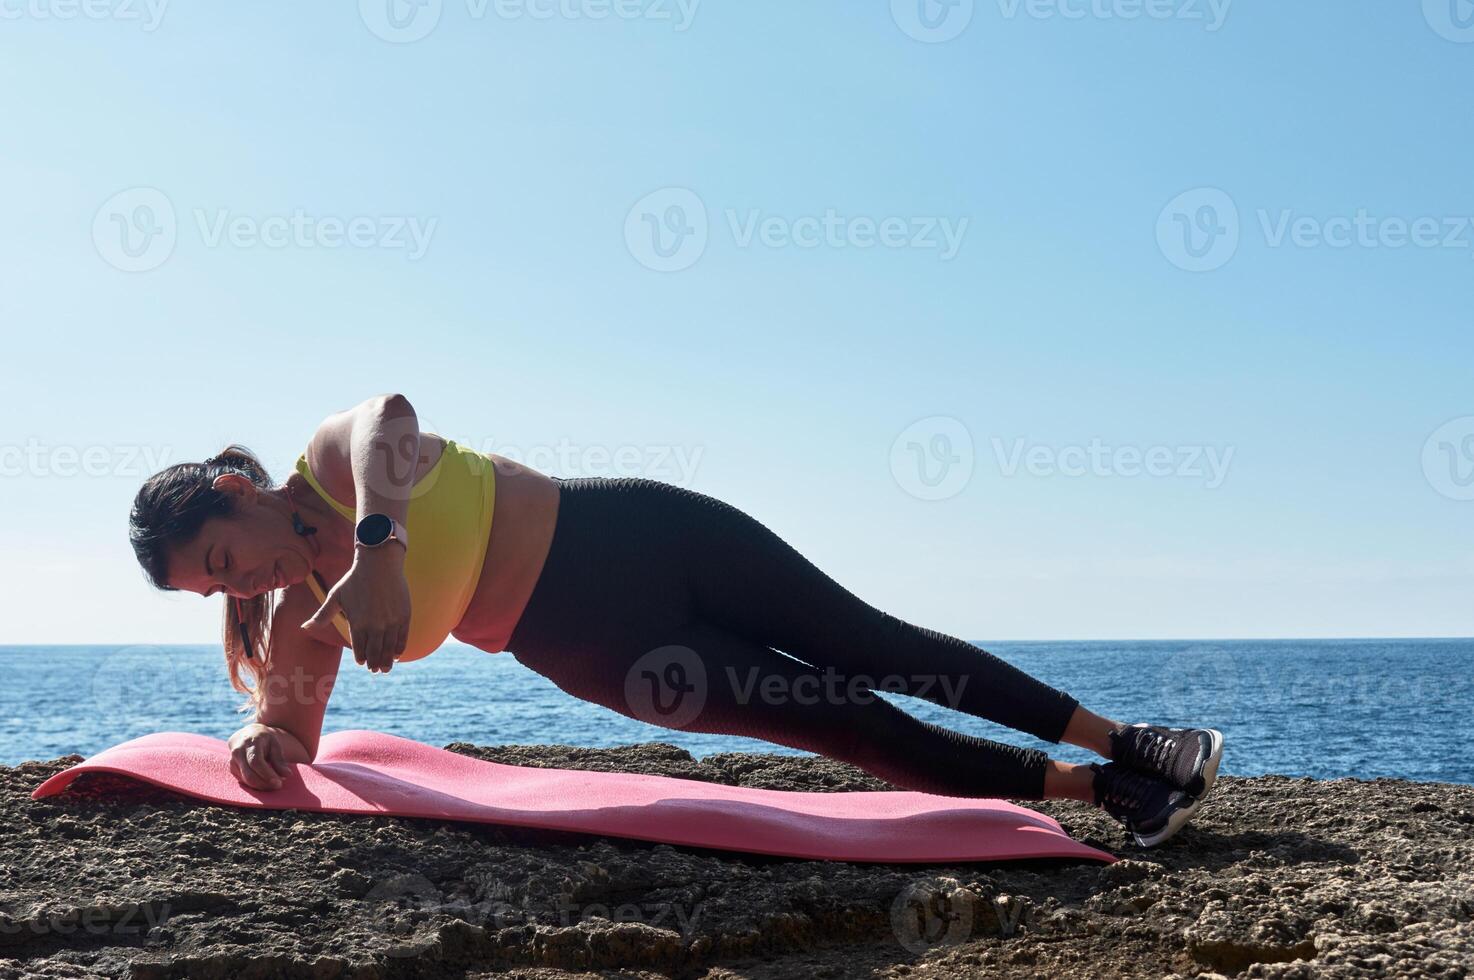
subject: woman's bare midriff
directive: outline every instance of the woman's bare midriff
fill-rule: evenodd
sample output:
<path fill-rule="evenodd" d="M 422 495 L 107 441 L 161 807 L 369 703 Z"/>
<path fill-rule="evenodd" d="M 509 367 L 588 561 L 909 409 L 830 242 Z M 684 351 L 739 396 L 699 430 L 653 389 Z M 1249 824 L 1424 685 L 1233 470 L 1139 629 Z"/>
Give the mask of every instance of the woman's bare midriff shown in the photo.
<path fill-rule="evenodd" d="M 558 511 L 559 488 L 552 478 L 500 456 L 490 455 L 496 471 L 496 490 L 492 527 L 477 589 L 461 622 L 452 633 L 453 638 L 489 652 L 504 650 L 532 594 L 550 549 Z"/>

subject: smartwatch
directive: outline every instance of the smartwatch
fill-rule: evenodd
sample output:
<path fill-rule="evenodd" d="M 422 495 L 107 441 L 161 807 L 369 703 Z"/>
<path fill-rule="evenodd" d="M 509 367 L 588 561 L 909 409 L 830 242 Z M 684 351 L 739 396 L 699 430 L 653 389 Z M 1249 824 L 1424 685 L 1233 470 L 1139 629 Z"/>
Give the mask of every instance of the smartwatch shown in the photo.
<path fill-rule="evenodd" d="M 357 523 L 355 531 L 355 540 L 357 544 L 367 548 L 377 548 L 392 540 L 397 541 L 407 549 L 408 545 L 407 531 L 401 523 L 382 513 L 377 513 L 366 516 Z"/>

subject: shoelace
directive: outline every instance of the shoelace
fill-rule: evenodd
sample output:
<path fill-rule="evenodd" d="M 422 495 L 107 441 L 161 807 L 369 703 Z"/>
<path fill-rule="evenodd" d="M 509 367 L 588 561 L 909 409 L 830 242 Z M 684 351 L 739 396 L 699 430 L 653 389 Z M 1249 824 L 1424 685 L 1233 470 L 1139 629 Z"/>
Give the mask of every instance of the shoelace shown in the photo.
<path fill-rule="evenodd" d="M 1165 769 L 1168 760 L 1175 746 L 1174 741 L 1169 737 L 1147 729 L 1136 729 L 1136 738 L 1129 743 L 1130 752 L 1137 760 L 1157 769 Z"/>
<path fill-rule="evenodd" d="M 1122 809 L 1134 811 L 1140 808 L 1153 788 L 1151 779 L 1138 773 L 1118 771 L 1109 776 L 1101 793 L 1101 803 L 1110 803 Z"/>

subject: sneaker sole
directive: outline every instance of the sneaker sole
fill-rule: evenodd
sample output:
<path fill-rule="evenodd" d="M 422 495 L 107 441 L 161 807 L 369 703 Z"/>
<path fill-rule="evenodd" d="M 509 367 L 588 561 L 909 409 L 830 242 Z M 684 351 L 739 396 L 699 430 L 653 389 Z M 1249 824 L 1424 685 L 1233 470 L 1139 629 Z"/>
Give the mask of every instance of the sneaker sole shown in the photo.
<path fill-rule="evenodd" d="M 1221 761 L 1224 745 L 1223 735 L 1217 730 L 1207 729 L 1211 742 L 1211 748 L 1209 756 L 1202 769 L 1203 789 L 1196 795 L 1199 801 L 1206 798 L 1214 785 Z"/>
<path fill-rule="evenodd" d="M 1131 836 L 1138 846 L 1144 848 L 1152 848 L 1172 837 L 1188 823 L 1202 805 L 1203 798 L 1195 798 L 1191 805 L 1175 812 L 1168 820 L 1163 829 L 1154 834 L 1145 836 L 1132 832 Z"/>

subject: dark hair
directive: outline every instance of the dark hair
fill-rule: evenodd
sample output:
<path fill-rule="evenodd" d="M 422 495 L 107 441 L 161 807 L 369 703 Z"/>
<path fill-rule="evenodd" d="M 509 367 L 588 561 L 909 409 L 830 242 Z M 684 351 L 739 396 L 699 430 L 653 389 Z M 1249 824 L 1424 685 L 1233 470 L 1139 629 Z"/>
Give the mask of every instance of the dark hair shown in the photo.
<path fill-rule="evenodd" d="M 247 448 L 233 444 L 202 463 L 178 463 L 150 477 L 136 494 L 129 518 L 129 539 L 138 561 L 150 583 L 160 590 L 177 591 L 168 582 L 168 564 L 173 550 L 194 540 L 208 519 L 232 515 L 236 497 L 212 487 L 216 478 L 224 474 L 241 474 L 260 490 L 270 490 L 274 485 L 259 458 Z M 268 593 L 245 601 L 224 596 L 223 643 L 232 686 L 257 702 L 265 675 L 265 662 L 269 655 L 270 606 Z M 248 651 L 240 636 L 240 622 L 245 621 L 255 651 Z M 255 686 L 246 686 L 241 673 L 243 665 L 254 675 Z M 236 611 L 239 602 L 243 615 Z"/>

